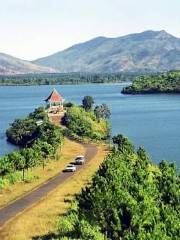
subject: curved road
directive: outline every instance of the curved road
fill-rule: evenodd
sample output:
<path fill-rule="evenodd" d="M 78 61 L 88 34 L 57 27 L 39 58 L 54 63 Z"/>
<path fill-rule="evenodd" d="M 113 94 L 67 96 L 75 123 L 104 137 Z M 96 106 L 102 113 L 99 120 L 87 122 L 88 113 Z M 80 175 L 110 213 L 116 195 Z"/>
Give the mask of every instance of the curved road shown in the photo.
<path fill-rule="evenodd" d="M 25 195 L 6 206 L 1 209 L 0 210 L 0 229 L 2 228 L 4 224 L 13 218 L 17 215 L 18 215 L 28 208 L 37 203 L 49 193 L 52 191 L 75 173 L 69 172 L 61 172 L 51 179 L 47 181 L 34 190 Z M 85 156 L 86 158 L 86 162 L 92 160 L 97 153 L 97 151 L 98 151 L 96 146 L 91 144 L 83 144 L 86 150 Z M 77 171 L 84 167 L 81 165 L 77 166 Z"/>

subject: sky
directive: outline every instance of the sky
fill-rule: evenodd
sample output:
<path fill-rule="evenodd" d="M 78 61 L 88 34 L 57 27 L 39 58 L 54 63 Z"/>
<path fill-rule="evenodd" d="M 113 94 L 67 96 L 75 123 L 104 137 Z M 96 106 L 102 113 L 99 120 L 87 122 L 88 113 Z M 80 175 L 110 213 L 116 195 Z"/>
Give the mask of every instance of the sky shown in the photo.
<path fill-rule="evenodd" d="M 99 36 L 113 37 L 117 37 L 132 33 L 141 32 L 147 30 L 165 30 L 175 36 L 180 38 L 180 0 L 92 0 L 0 0 L 0 27 L 1 31 L 0 48 L 0 52 L 12 55 L 27 60 L 32 60 L 49 55 L 56 52 L 60 51 L 77 43 L 86 41 Z"/>

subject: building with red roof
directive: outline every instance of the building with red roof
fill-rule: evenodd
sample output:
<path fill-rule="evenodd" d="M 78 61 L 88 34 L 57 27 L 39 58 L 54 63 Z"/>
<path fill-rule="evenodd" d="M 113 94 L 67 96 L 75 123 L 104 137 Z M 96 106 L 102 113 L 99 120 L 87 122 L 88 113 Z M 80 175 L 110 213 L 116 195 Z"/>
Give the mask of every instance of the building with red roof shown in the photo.
<path fill-rule="evenodd" d="M 53 90 L 47 99 L 45 100 L 47 104 L 48 109 L 49 107 L 49 112 L 53 112 L 56 113 L 62 111 L 63 111 L 63 104 L 64 100 L 62 96 L 60 95 L 56 89 L 53 89 Z"/>

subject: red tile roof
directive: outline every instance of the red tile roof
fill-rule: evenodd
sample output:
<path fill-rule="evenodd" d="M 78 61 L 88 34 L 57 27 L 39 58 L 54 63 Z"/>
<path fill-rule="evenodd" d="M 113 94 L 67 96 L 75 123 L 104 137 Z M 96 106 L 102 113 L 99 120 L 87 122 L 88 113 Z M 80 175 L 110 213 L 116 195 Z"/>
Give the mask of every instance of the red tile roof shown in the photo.
<path fill-rule="evenodd" d="M 58 93 L 56 89 L 54 89 L 47 99 L 44 101 L 49 102 L 62 102 L 63 100 L 62 96 Z"/>

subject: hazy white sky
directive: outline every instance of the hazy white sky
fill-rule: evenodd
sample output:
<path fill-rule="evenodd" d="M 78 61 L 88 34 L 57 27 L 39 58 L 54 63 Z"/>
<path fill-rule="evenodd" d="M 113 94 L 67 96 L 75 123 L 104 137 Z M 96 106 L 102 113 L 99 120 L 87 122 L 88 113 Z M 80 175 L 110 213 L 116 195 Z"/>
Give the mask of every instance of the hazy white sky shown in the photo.
<path fill-rule="evenodd" d="M 82 42 L 98 36 L 116 37 L 131 33 L 138 32 L 151 29 L 156 30 L 165 30 L 174 35 L 180 38 L 180 0 L 0 0 L 0 26 L 1 32 L 0 47 L 0 51 L 24 59 L 30 60 L 45 56 L 61 50 L 70 46 L 76 43 Z"/>

